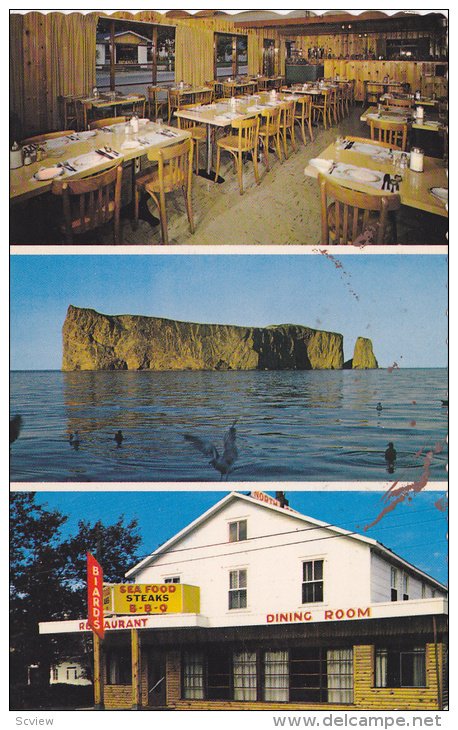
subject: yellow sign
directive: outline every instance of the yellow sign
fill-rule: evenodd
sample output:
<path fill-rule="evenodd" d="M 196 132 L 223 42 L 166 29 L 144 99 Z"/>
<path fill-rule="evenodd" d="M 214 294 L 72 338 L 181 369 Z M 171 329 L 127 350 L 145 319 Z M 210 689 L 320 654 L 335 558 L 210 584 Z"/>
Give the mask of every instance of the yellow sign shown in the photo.
<path fill-rule="evenodd" d="M 195 586 L 169 583 L 171 584 L 117 584 L 104 586 L 103 600 L 105 613 L 126 614 L 192 613 L 200 613 L 200 589 Z"/>

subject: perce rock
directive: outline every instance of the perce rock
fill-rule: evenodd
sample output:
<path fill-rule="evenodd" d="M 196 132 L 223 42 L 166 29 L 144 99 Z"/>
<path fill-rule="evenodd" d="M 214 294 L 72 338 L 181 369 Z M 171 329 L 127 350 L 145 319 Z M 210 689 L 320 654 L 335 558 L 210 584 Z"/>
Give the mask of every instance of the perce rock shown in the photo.
<path fill-rule="evenodd" d="M 93 310 L 70 305 L 63 327 L 63 354 L 62 371 L 87 370 L 276 370 L 340 369 L 344 366 L 342 334 L 321 331 L 298 325 L 282 325 L 256 328 L 217 324 L 202 324 L 136 315 L 104 315 Z"/>

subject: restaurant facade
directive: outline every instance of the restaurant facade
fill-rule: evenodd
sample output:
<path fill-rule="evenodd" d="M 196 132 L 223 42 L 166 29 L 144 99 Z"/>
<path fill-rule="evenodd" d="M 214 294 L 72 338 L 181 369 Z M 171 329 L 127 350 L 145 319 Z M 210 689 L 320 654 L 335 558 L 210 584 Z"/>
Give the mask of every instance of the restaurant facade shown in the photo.
<path fill-rule="evenodd" d="M 424 710 L 443 709 L 447 704 L 447 588 L 375 540 L 300 514 L 289 507 L 281 491 L 275 500 L 262 492 L 231 493 L 126 573 L 126 584 L 104 586 L 104 640 L 94 635 L 94 705 L 103 709 L 241 710 Z M 76 620 L 40 623 L 40 634 L 88 633 L 91 629 L 86 617 Z"/>

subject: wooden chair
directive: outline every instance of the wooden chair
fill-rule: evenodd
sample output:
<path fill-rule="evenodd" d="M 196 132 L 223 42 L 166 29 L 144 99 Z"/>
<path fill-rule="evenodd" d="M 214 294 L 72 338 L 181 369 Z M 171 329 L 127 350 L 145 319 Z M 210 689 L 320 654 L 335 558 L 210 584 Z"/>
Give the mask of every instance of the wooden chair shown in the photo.
<path fill-rule="evenodd" d="M 147 96 L 148 110 L 148 118 L 156 120 L 161 114 L 168 114 L 168 95 L 167 90 L 157 86 L 148 86 L 147 90 L 148 98 Z"/>
<path fill-rule="evenodd" d="M 201 105 L 211 104 L 213 101 L 214 94 L 213 90 L 204 91 L 198 92 L 194 95 L 194 103 Z"/>
<path fill-rule="evenodd" d="M 81 180 L 53 180 L 52 193 L 62 198 L 63 214 L 63 222 L 61 229 L 65 234 L 66 244 L 72 244 L 74 235 L 79 235 L 95 229 L 112 220 L 114 221 L 114 244 L 120 243 L 120 207 L 121 199 L 122 163 L 118 164 L 103 172 Z"/>
<path fill-rule="evenodd" d="M 75 134 L 75 130 L 66 130 L 60 131 L 47 133 L 33 136 L 22 140 L 21 143 L 22 145 L 33 144 L 38 144 L 43 143 L 49 140 L 58 138 L 73 134 Z"/>
<path fill-rule="evenodd" d="M 404 122 L 393 122 L 386 120 L 370 118 L 370 126 L 371 138 L 372 140 L 377 139 L 381 142 L 385 142 L 389 143 L 391 147 L 405 151 L 407 144 L 408 124 Z M 378 134 L 376 137 L 376 130 Z"/>
<path fill-rule="evenodd" d="M 312 110 L 312 99 L 310 95 L 305 95 L 296 99 L 296 106 L 294 118 L 295 124 L 299 124 L 301 130 L 304 146 L 307 142 L 306 140 L 305 127 L 307 126 L 311 141 L 313 141 Z"/>
<path fill-rule="evenodd" d="M 266 108 L 260 113 L 263 121 L 259 128 L 259 136 L 262 143 L 263 153 L 266 166 L 266 169 L 269 170 L 269 150 L 270 140 L 273 139 L 277 156 L 280 162 L 282 162 L 282 157 L 280 139 L 280 120 L 281 110 L 279 107 L 270 109 Z"/>
<path fill-rule="evenodd" d="M 217 180 L 219 174 L 221 150 L 229 152 L 233 156 L 238 178 L 240 194 L 243 195 L 243 154 L 251 153 L 253 162 L 255 179 L 258 185 L 260 182 L 258 168 L 258 149 L 260 120 L 259 116 L 256 116 L 241 120 L 233 120 L 231 127 L 235 133 L 231 135 L 223 137 L 217 141 L 217 153 L 215 177 Z"/>
<path fill-rule="evenodd" d="M 331 111 L 329 103 L 330 96 L 329 94 L 329 90 L 322 90 L 321 94 L 317 96 L 313 96 L 312 107 L 312 112 L 314 117 L 317 121 L 321 118 L 324 128 L 327 129 L 327 127 L 332 125 L 331 116 Z"/>
<path fill-rule="evenodd" d="M 89 123 L 89 129 L 91 130 L 98 129 L 110 126 L 116 124 L 125 123 L 127 120 L 126 116 L 116 116 L 118 117 L 104 118 L 97 120 L 95 120 Z"/>
<path fill-rule="evenodd" d="M 141 98 L 132 102 L 127 102 L 125 103 L 131 105 L 132 109 L 132 114 L 136 114 L 139 118 L 145 118 L 146 108 L 146 97 L 142 96 Z M 126 105 L 122 105 L 123 108 Z"/>
<path fill-rule="evenodd" d="M 71 126 L 78 126 L 78 117 L 76 105 L 78 98 L 84 98 L 83 96 L 71 95 L 58 96 L 58 100 L 60 107 L 60 116 L 63 128 L 65 129 Z"/>
<path fill-rule="evenodd" d="M 168 235 L 166 201 L 166 194 L 176 190 L 181 189 L 183 193 L 191 233 L 194 233 L 194 226 L 191 195 L 192 186 L 193 140 L 189 138 L 173 146 L 148 151 L 148 159 L 157 163 L 157 168 L 153 172 L 149 171 L 136 178 L 134 208 L 134 229 L 138 226 L 140 195 L 143 190 L 150 195 L 157 207 L 160 214 L 162 243 L 168 246 Z"/>
<path fill-rule="evenodd" d="M 222 93 L 223 97 L 231 98 L 234 94 L 235 85 L 231 82 L 223 82 L 222 85 Z"/>
<path fill-rule="evenodd" d="M 202 125 L 195 121 L 182 118 L 178 118 L 178 128 L 189 131 L 195 144 L 196 155 L 195 156 L 195 171 L 197 175 L 199 171 L 199 146 L 202 141 L 205 145 L 206 139 L 206 126 Z M 191 105 L 185 105 L 181 107 L 182 110 L 191 109 L 196 105 Z"/>
<path fill-rule="evenodd" d="M 280 122 L 280 136 L 282 140 L 285 157 L 287 160 L 289 156 L 288 152 L 287 139 L 289 133 L 292 147 L 295 153 L 296 152 L 295 133 L 295 117 L 296 99 L 287 101 L 283 101 L 280 107 L 281 111 Z"/>
<path fill-rule="evenodd" d="M 170 124 L 174 111 L 179 110 L 182 105 L 182 96 L 178 90 L 172 89 L 168 89 L 168 124 Z"/>
<path fill-rule="evenodd" d="M 319 173 L 318 177 L 321 197 L 321 222 L 322 234 L 321 241 L 322 245 L 336 244 L 340 245 L 353 244 L 359 240 L 377 244 L 396 243 L 396 237 L 395 226 L 389 215 L 400 209 L 401 202 L 399 194 L 388 194 L 384 195 L 363 193 L 342 186 Z M 334 202 L 327 204 L 330 197 Z"/>
<path fill-rule="evenodd" d="M 383 102 L 384 106 L 391 107 L 402 107 L 407 109 L 411 109 L 414 105 L 414 101 L 409 98 L 398 98 L 395 97 L 388 99 Z"/>

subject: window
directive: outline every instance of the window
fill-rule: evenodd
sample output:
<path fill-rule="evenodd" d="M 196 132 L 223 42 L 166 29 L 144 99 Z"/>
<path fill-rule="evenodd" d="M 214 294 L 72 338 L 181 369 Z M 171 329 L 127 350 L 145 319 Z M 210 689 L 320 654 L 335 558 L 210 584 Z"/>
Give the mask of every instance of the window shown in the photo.
<path fill-rule="evenodd" d="M 229 542 L 233 542 L 242 541 L 247 539 L 247 520 L 242 520 L 238 521 L 229 523 Z"/>
<path fill-rule="evenodd" d="M 311 560 L 303 563 L 302 601 L 302 603 L 323 602 L 323 560 Z"/>
<path fill-rule="evenodd" d="M 242 651 L 234 652 L 233 659 L 233 674 L 234 700 L 245 701 L 256 701 L 257 697 L 257 664 L 255 652 Z"/>
<path fill-rule="evenodd" d="M 229 648 L 221 647 L 223 648 L 215 647 L 207 654 L 207 699 L 213 699 L 228 700 L 232 699 L 232 688 L 231 684 L 232 672 L 232 653 Z"/>
<path fill-rule="evenodd" d="M 397 601 L 398 599 L 398 572 L 396 568 L 391 567 L 391 601 Z"/>
<path fill-rule="evenodd" d="M 126 87 L 126 91 L 146 94 L 148 85 L 159 83 L 162 87 L 172 85 L 175 79 L 174 69 L 175 65 L 175 27 L 162 25 L 158 26 L 148 23 L 104 18 L 100 18 L 97 26 L 96 37 L 96 83 L 98 88 L 104 90 Z"/>
<path fill-rule="evenodd" d="M 392 688 L 403 687 L 426 687 L 425 649 L 421 647 L 403 649 L 395 648 L 380 648 L 376 649 L 375 661 L 375 686 Z"/>
<path fill-rule="evenodd" d="M 184 699 L 204 699 L 204 658 L 202 653 L 195 653 L 185 652 L 183 659 L 183 695 Z"/>
<path fill-rule="evenodd" d="M 289 658 L 288 651 L 266 651 L 264 654 L 264 664 L 263 662 L 264 674 L 263 699 L 266 701 L 272 701 L 287 702 L 289 698 Z"/>
<path fill-rule="evenodd" d="M 57 681 L 59 676 L 58 667 L 54 666 L 52 668 L 52 680 L 56 682 Z"/>
<path fill-rule="evenodd" d="M 422 599 L 426 598 L 426 584 L 423 582 L 422 581 L 421 588 L 421 597 Z"/>
<path fill-rule="evenodd" d="M 290 651 L 290 701 L 305 702 L 314 702 L 351 703 L 353 699 L 353 654 L 352 649 L 338 649 L 306 648 L 300 647 Z"/>
<path fill-rule="evenodd" d="M 248 37 L 243 35 L 234 35 L 219 33 L 215 33 L 215 54 L 214 63 L 215 79 L 220 80 L 230 77 L 234 77 L 248 73 L 247 59 Z"/>
<path fill-rule="evenodd" d="M 69 681 L 78 679 L 77 678 L 77 667 L 75 666 L 68 666 L 66 672 L 66 677 Z"/>
<path fill-rule="evenodd" d="M 238 609 L 247 607 L 247 571 L 243 569 L 241 570 L 232 570 L 229 574 L 229 609 Z"/>
<path fill-rule="evenodd" d="M 275 73 L 275 44 L 274 40 L 270 39 L 264 39 L 263 44 L 263 74 L 266 76 L 273 76 Z"/>
<path fill-rule="evenodd" d="M 404 601 L 409 600 L 409 577 L 405 572 L 403 575 L 403 599 Z"/>
<path fill-rule="evenodd" d="M 170 576 L 172 577 L 168 577 L 164 578 L 164 583 L 167 584 L 167 583 L 178 584 L 182 581 L 180 581 L 180 576 Z"/>

